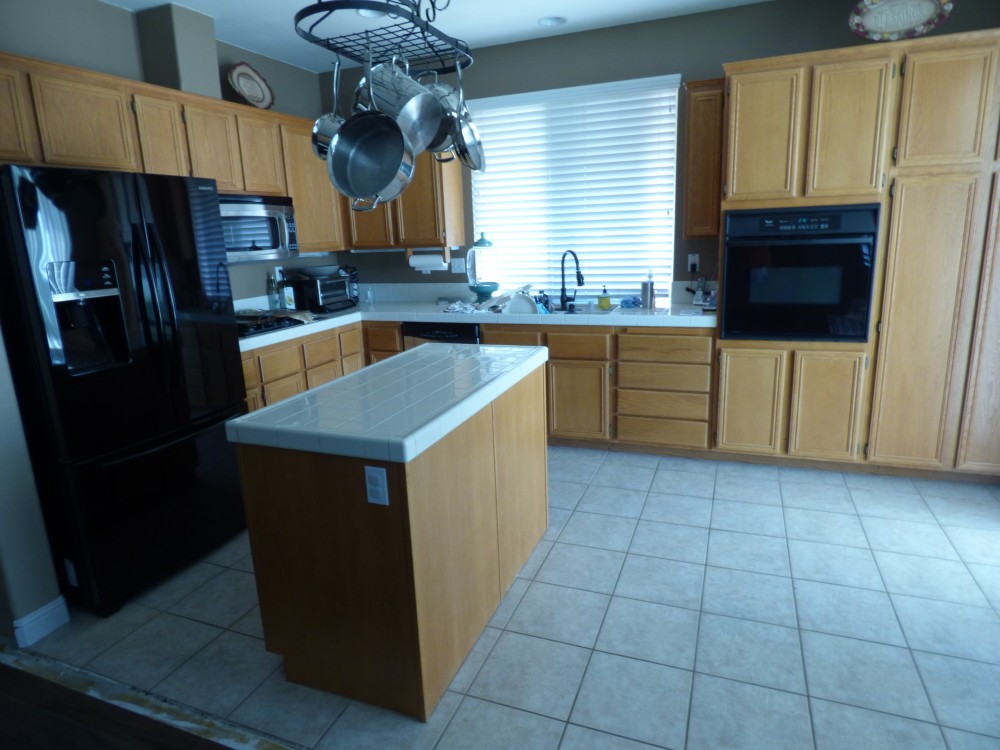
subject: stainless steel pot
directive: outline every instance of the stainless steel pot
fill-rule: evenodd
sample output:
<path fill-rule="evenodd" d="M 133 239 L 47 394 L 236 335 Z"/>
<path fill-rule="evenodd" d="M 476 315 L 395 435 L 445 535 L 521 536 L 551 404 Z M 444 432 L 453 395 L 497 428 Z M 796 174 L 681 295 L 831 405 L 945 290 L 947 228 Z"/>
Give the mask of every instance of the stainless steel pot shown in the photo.
<path fill-rule="evenodd" d="M 368 109 L 372 106 L 393 117 L 410 142 L 415 152 L 419 153 L 426 149 L 437 135 L 444 112 L 436 97 L 422 85 L 409 76 L 405 67 L 401 68 L 398 58 L 394 57 L 391 62 L 377 65 L 371 69 L 371 74 L 359 83 L 355 96 L 355 108 Z"/>
<path fill-rule="evenodd" d="M 341 63 L 339 59 L 334 63 L 333 74 L 333 97 L 332 112 L 322 115 L 315 121 L 312 132 L 312 148 L 318 158 L 325 160 L 328 152 L 331 141 L 346 120 L 338 114 L 338 93 Z"/>
<path fill-rule="evenodd" d="M 437 71 L 424 71 L 417 76 L 418 82 L 424 75 L 434 75 L 433 82 L 423 84 L 428 91 L 436 97 L 443 111 L 437 134 L 428 146 L 426 150 L 439 155 L 434 158 L 441 162 L 447 162 L 456 159 L 453 148 L 453 133 L 457 126 L 460 105 L 457 93 L 453 87 L 439 81 Z M 450 154 L 447 158 L 441 154 Z"/>
<path fill-rule="evenodd" d="M 329 179 L 337 190 L 352 199 L 352 210 L 373 210 L 378 204 L 395 199 L 409 184 L 413 175 L 415 155 L 414 150 L 393 118 L 375 110 L 358 112 L 347 120 L 331 141 L 327 156 L 327 166 Z"/>

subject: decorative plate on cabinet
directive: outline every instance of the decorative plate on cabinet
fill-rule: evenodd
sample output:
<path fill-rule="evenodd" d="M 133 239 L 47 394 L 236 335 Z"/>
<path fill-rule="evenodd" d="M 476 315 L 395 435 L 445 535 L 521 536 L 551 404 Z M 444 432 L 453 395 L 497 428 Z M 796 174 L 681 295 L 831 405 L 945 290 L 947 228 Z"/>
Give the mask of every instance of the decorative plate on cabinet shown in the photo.
<path fill-rule="evenodd" d="M 274 100 L 272 91 L 261 75 L 246 62 L 242 62 L 233 66 L 228 73 L 228 81 L 237 92 L 250 103 L 259 108 L 268 109 L 273 105 Z"/>
<path fill-rule="evenodd" d="M 856 34 L 867 39 L 877 41 L 890 41 L 921 36 L 933 30 L 947 19 L 953 8 L 954 3 L 941 0 L 865 0 L 856 5 L 849 15 L 849 27 Z"/>

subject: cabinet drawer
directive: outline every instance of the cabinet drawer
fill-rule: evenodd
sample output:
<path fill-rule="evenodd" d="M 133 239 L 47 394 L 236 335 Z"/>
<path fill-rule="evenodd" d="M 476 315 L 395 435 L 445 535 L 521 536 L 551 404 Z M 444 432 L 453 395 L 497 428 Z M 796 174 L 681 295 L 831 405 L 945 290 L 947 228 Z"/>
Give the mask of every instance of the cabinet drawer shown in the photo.
<path fill-rule="evenodd" d="M 705 393 L 710 392 L 711 370 L 710 365 L 637 363 L 621 362 L 619 366 L 618 381 L 619 388 L 629 388 L 649 390 L 686 391 Z"/>
<path fill-rule="evenodd" d="M 347 375 L 361 369 L 364 365 L 364 360 L 361 353 L 359 353 L 342 358 L 342 366 L 343 374 Z"/>
<path fill-rule="evenodd" d="M 618 389 L 618 414 L 625 415 L 694 420 L 709 420 L 709 399 L 708 394 Z"/>
<path fill-rule="evenodd" d="M 610 334 L 548 332 L 547 337 L 547 345 L 549 349 L 549 355 L 551 359 L 585 360 L 610 360 Z"/>
<path fill-rule="evenodd" d="M 260 369 L 262 382 L 269 383 L 291 375 L 300 373 L 302 369 L 301 350 L 299 344 L 289 347 L 273 351 L 260 355 Z"/>
<path fill-rule="evenodd" d="M 481 342 L 485 344 L 508 345 L 535 346 L 541 345 L 541 333 L 536 331 L 509 331 L 505 330 L 499 331 L 493 330 L 489 330 L 483 327 L 481 335 Z"/>
<path fill-rule="evenodd" d="M 625 334 L 618 337 L 619 361 L 700 364 L 710 364 L 712 353 L 712 339 L 708 337 L 694 336 Z"/>
<path fill-rule="evenodd" d="M 311 368 L 337 360 L 341 357 L 339 337 L 335 333 L 325 338 L 308 342 L 303 345 L 303 351 L 305 367 Z"/>
<path fill-rule="evenodd" d="M 368 348 L 371 350 L 377 350 L 383 352 L 397 352 L 402 351 L 402 338 L 399 326 L 390 328 L 367 328 L 366 331 Z"/>
<path fill-rule="evenodd" d="M 626 442 L 645 443 L 700 448 L 708 448 L 708 426 L 707 422 L 660 419 L 632 416 L 620 416 L 618 420 L 618 440 Z"/>
<path fill-rule="evenodd" d="M 311 368 L 306 371 L 306 383 L 308 388 L 311 389 L 341 377 L 343 374 L 340 361 L 336 360 L 316 367 Z"/>
<path fill-rule="evenodd" d="M 305 386 L 301 372 L 294 373 L 296 374 L 265 384 L 262 389 L 265 404 L 269 405 L 291 397 L 305 391 Z"/>
<path fill-rule="evenodd" d="M 341 354 L 344 358 L 362 352 L 362 338 L 360 328 L 355 327 L 351 329 L 339 332 Z"/>
<path fill-rule="evenodd" d="M 258 366 L 258 360 L 255 354 L 248 352 L 243 354 L 242 365 L 243 377 L 246 389 L 249 390 L 260 385 L 260 372 Z"/>

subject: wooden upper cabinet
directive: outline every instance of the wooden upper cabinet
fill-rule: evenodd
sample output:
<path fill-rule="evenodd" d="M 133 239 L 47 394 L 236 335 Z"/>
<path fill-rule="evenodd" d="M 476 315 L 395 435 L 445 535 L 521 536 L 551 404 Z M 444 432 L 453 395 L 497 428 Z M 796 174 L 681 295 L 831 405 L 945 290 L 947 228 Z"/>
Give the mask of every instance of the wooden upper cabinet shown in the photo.
<path fill-rule="evenodd" d="M 183 120 L 181 104 L 177 101 L 171 99 L 135 94 L 133 100 L 144 172 L 149 173 L 182 176 L 190 175 L 187 135 Z"/>
<path fill-rule="evenodd" d="M 806 69 L 802 66 L 789 69 L 737 73 L 729 77 L 729 103 L 727 149 L 726 196 L 727 200 L 745 200 L 791 198 L 801 195 L 801 168 L 805 141 L 803 136 L 807 84 Z"/>
<path fill-rule="evenodd" d="M 389 204 L 379 204 L 374 210 L 356 211 L 348 209 L 347 216 L 347 223 L 349 230 L 349 243 L 352 248 L 387 248 L 396 246 L 395 242 L 394 225 Z"/>
<path fill-rule="evenodd" d="M 887 124 L 890 120 L 890 104 L 892 100 L 894 61 L 888 57 L 815 66 L 813 70 L 806 179 L 806 194 L 812 196 L 877 194 L 881 191 L 885 156 Z"/>
<path fill-rule="evenodd" d="M 192 172 L 193 176 L 215 179 L 220 190 L 244 191 L 244 182 L 236 117 L 226 108 L 203 104 L 184 103 L 184 117 L 186 122 Z"/>
<path fill-rule="evenodd" d="M 33 163 L 40 160 L 40 156 L 34 112 L 30 99 L 28 78 L 25 73 L 11 69 L 0 68 L 0 161 L 7 161 L 19 163 Z"/>
<path fill-rule="evenodd" d="M 239 137 L 239 151 L 242 163 L 244 187 L 247 192 L 252 193 L 285 195 L 287 190 L 282 152 L 280 125 L 276 118 L 269 116 L 259 117 L 240 113 L 236 115 L 237 126 Z"/>
<path fill-rule="evenodd" d="M 73 80 L 42 74 L 30 74 L 43 156 L 45 163 L 133 171 L 139 170 L 132 114 L 130 110 L 128 93 L 124 85 L 93 81 L 83 76 Z"/>
<path fill-rule="evenodd" d="M 718 236 L 719 229 L 721 193 L 724 104 L 724 78 L 699 81 L 693 81 L 685 83 L 685 166 L 683 204 L 683 235 L 684 239 Z"/>
<path fill-rule="evenodd" d="M 872 418 L 870 459 L 877 463 L 943 469 L 953 467 L 971 342 L 972 322 L 985 230 L 981 179 L 978 174 L 952 174 L 948 175 L 900 177 L 895 183 L 887 256 L 886 276 Z"/>
<path fill-rule="evenodd" d="M 781 452 L 785 429 L 785 401 L 788 352 L 780 350 L 754 349 L 722 349 L 720 355 L 717 435 L 717 447 L 723 450 L 775 454 Z"/>
<path fill-rule="evenodd" d="M 287 188 L 296 210 L 296 223 L 299 249 L 300 253 L 343 250 L 347 247 L 343 230 L 344 199 L 335 191 L 327 175 L 326 162 L 316 157 L 311 145 L 312 127 L 309 122 L 297 123 L 282 122 L 281 127 L 282 147 Z"/>
<path fill-rule="evenodd" d="M 900 118 L 897 167 L 921 167 L 978 163 L 992 146 L 995 129 L 989 133 L 986 126 L 991 120 L 996 73 L 997 51 L 995 46 L 986 46 L 912 52 L 906 57 Z"/>
<path fill-rule="evenodd" d="M 788 454 L 794 456 L 849 461 L 859 458 L 862 393 L 865 354 L 855 352 L 796 351 L 794 355 L 789 425 Z"/>

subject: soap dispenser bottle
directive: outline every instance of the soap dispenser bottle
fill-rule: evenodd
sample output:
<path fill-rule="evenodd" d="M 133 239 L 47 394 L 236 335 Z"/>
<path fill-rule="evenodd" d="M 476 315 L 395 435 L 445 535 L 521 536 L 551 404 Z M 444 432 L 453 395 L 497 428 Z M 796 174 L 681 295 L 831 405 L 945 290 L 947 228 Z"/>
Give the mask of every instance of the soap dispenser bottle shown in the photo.
<path fill-rule="evenodd" d="M 598 298 L 598 308 L 602 310 L 611 310 L 610 295 L 607 293 L 606 285 L 602 287 L 602 291 Z"/>

